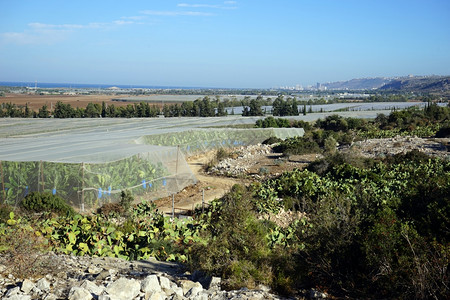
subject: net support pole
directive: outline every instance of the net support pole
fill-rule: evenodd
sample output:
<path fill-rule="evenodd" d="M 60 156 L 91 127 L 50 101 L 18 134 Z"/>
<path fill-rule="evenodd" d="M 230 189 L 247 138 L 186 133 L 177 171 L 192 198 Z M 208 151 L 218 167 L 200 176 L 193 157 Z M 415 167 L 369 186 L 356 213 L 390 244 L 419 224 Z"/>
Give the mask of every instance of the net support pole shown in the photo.
<path fill-rule="evenodd" d="M 81 191 L 81 211 L 84 212 L 84 175 L 85 173 L 84 168 L 85 170 L 84 166 L 84 162 L 82 162 L 81 166 L 82 170 L 82 174 Z"/>
<path fill-rule="evenodd" d="M 202 189 L 202 215 L 204 212 L 204 203 L 205 197 L 204 199 L 205 194 L 204 193 L 204 189 Z"/>
<path fill-rule="evenodd" d="M 42 190 L 44 193 L 45 188 L 44 177 L 44 171 L 43 164 L 42 160 L 40 161 L 41 167 L 40 169 L 41 173 L 41 178 Z"/>
<path fill-rule="evenodd" d="M 6 194 L 4 181 L 4 177 L 2 161 L 0 159 L 0 168 L 1 178 L 2 188 L 3 200 L 5 204 L 6 202 Z"/>
<path fill-rule="evenodd" d="M 178 145 L 177 148 L 177 152 L 176 167 L 176 173 L 175 173 L 177 176 L 178 172 L 178 167 L 179 159 L 180 145 Z"/>
<path fill-rule="evenodd" d="M 172 220 L 174 220 L 175 209 L 174 204 L 174 195 L 176 194 L 172 194 Z"/>

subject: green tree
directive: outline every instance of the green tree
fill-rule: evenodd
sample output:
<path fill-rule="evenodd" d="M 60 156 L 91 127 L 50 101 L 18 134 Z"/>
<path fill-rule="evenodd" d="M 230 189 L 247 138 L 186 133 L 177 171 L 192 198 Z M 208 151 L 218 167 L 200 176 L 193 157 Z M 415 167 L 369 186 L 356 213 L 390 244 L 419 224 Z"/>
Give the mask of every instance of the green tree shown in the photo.
<path fill-rule="evenodd" d="M 88 118 L 97 118 L 101 116 L 102 110 L 101 106 L 97 103 L 93 103 L 89 102 L 85 109 L 84 116 Z"/>
<path fill-rule="evenodd" d="M 70 104 L 64 104 L 63 102 L 59 101 L 58 101 L 55 106 L 55 108 L 53 114 L 55 118 L 71 118 L 75 117 L 75 111 L 71 106 Z"/>
<path fill-rule="evenodd" d="M 105 102 L 103 100 L 102 102 L 101 117 L 103 118 L 107 117 L 107 107 Z"/>
<path fill-rule="evenodd" d="M 39 118 L 49 118 L 50 116 L 50 111 L 48 109 L 47 105 L 43 105 L 39 110 L 37 116 Z"/>

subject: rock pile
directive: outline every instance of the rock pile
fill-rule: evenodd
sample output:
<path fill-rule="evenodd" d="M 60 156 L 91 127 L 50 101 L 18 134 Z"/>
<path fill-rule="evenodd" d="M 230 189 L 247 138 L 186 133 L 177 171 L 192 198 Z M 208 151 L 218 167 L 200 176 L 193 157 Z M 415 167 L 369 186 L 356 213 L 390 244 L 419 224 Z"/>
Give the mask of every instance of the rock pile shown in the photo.
<path fill-rule="evenodd" d="M 152 260 L 131 262 L 113 258 L 102 258 L 80 257 L 65 255 L 57 255 L 50 253 L 45 256 L 45 261 L 53 267 L 54 271 L 40 278 L 19 279 L 8 273 L 8 267 L 0 264 L 0 298 L 11 300 L 19 299 L 23 300 L 36 299 L 55 300 L 59 299 L 80 300 L 96 299 L 101 300 L 118 300 L 143 299 L 148 300 L 167 299 L 285 299 L 269 293 L 269 288 L 262 286 L 255 290 L 244 289 L 232 291 L 225 291 L 221 289 L 221 278 L 203 276 L 199 271 L 193 274 L 183 273 L 180 265 Z"/>
<path fill-rule="evenodd" d="M 221 161 L 209 171 L 209 174 L 221 175 L 223 176 L 238 177 L 247 174 L 249 169 L 258 161 L 258 157 L 266 155 L 272 152 L 272 148 L 270 145 L 256 144 L 257 145 L 244 146 L 233 149 L 232 157 L 225 159 Z"/>
<path fill-rule="evenodd" d="M 353 144 L 351 149 L 360 151 L 362 155 L 369 157 L 379 157 L 392 155 L 409 152 L 413 150 L 417 150 L 426 154 L 443 158 L 447 158 L 450 154 L 445 146 L 438 142 L 432 140 L 415 137 L 407 137 L 397 136 L 393 138 L 377 139 L 372 139 L 356 142 Z"/>

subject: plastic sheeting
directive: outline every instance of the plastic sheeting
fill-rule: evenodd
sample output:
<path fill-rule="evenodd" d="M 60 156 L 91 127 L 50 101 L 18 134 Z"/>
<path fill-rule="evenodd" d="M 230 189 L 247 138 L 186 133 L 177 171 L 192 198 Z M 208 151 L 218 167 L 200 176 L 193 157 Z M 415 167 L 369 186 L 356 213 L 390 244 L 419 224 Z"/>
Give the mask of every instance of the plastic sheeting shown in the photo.
<path fill-rule="evenodd" d="M 76 119 L 56 120 L 0 119 L 0 199 L 2 203 L 16 204 L 28 194 L 35 191 L 43 191 L 58 195 L 80 210 L 94 209 L 105 203 L 119 201 L 122 190 L 131 190 L 137 200 L 144 199 L 151 200 L 170 195 L 179 191 L 197 181 L 186 161 L 184 156 L 216 148 L 255 144 L 273 136 L 284 138 L 303 134 L 303 129 L 256 129 L 198 128 L 202 126 L 224 126 L 255 122 L 257 118 L 229 117 L 225 118 L 182 118 L 160 119 Z"/>

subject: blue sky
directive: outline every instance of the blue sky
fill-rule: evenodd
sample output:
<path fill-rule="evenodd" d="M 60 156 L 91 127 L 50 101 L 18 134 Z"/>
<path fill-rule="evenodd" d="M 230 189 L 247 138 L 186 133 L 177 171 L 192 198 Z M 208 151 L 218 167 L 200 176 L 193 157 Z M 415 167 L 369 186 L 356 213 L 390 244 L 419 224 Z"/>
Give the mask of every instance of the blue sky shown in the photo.
<path fill-rule="evenodd" d="M 415 75 L 450 75 L 450 0 L 282 0 L 274 1 L 264 0 L 236 1 L 144 0 L 114 1 L 0 0 L 0 81 L 28 81 L 74 83 L 220 87 L 251 88 L 266 88 L 289 85 L 345 80 L 364 77 Z"/>

